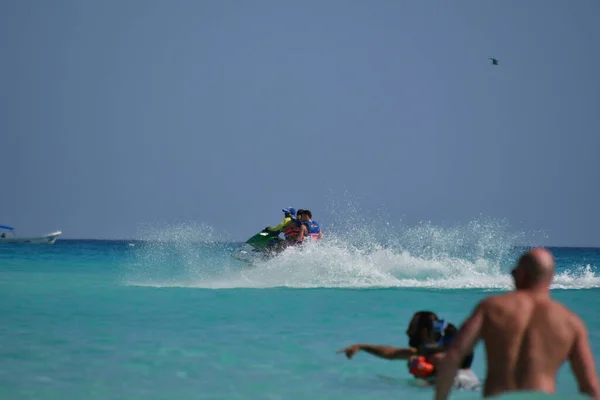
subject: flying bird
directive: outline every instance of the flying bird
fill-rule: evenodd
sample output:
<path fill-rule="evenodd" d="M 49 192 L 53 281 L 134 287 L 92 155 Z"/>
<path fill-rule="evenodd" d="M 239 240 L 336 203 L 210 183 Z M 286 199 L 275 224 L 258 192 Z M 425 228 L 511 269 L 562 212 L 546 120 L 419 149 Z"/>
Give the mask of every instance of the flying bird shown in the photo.
<path fill-rule="evenodd" d="M 498 65 L 498 60 L 494 58 L 489 58 L 489 60 L 491 60 L 492 65 Z"/>

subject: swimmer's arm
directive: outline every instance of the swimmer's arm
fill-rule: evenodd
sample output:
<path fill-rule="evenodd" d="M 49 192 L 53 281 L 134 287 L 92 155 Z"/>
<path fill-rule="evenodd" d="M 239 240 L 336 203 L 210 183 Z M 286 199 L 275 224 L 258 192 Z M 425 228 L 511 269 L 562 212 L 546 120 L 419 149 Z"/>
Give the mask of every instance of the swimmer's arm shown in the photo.
<path fill-rule="evenodd" d="M 390 360 L 404 360 L 409 358 L 417 353 L 416 349 L 412 348 L 397 348 L 390 346 L 368 345 L 360 345 L 362 350 L 368 353 L 376 356 L 382 358 Z"/>
<path fill-rule="evenodd" d="M 570 365 L 578 383 L 580 393 L 586 394 L 595 399 L 600 399 L 600 393 L 598 379 L 596 372 L 595 364 L 589 342 L 588 334 L 584 324 L 579 319 L 578 323 L 577 336 L 569 357 Z"/>
<path fill-rule="evenodd" d="M 417 350 L 413 348 L 398 348 L 390 346 L 361 344 L 356 344 L 338 351 L 338 353 L 345 353 L 348 358 L 352 358 L 355 354 L 361 350 L 381 358 L 389 360 L 405 360 L 417 354 Z"/>
<path fill-rule="evenodd" d="M 474 347 L 481 335 L 481 331 L 484 319 L 483 304 L 481 302 L 462 326 L 446 353 L 444 359 L 439 365 L 435 397 L 436 400 L 444 400 L 448 398 L 455 377 L 459 368 L 461 362 L 466 355 L 473 351 Z"/>

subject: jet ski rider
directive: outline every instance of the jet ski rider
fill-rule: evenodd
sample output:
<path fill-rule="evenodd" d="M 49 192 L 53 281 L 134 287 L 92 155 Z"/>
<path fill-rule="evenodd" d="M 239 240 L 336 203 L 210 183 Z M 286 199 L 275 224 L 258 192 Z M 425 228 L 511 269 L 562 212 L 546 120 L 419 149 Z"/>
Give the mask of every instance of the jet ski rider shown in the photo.
<path fill-rule="evenodd" d="M 263 231 L 276 232 L 281 232 L 287 228 L 291 225 L 296 225 L 296 213 L 297 213 L 295 208 L 289 207 L 291 208 L 285 208 L 281 210 L 284 212 L 284 220 L 275 227 L 267 226 Z"/>
<path fill-rule="evenodd" d="M 304 209 L 299 209 L 296 214 L 296 218 L 284 228 L 282 232 L 284 236 L 284 240 L 289 244 L 293 244 L 297 242 L 300 231 L 302 224 L 302 216 L 304 212 Z"/>
<path fill-rule="evenodd" d="M 318 240 L 323 237 L 319 223 L 312 220 L 312 213 L 308 210 L 299 209 L 297 211 L 293 208 L 286 208 L 281 210 L 286 214 L 284 220 L 278 225 L 274 227 L 268 227 L 263 231 L 277 233 L 282 232 L 284 236 L 284 240 L 279 239 L 274 241 L 270 246 L 271 250 L 278 252 L 289 246 L 294 246 L 300 244 L 306 239 Z"/>

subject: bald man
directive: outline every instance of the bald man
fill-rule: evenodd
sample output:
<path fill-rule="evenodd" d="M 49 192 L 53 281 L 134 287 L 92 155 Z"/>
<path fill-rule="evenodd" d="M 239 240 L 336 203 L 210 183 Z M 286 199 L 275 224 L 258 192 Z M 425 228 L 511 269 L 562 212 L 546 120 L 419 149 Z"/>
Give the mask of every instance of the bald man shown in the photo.
<path fill-rule="evenodd" d="M 556 387 L 556 375 L 562 363 L 568 359 L 579 386 L 579 392 L 600 400 L 598 379 L 585 325 L 582 320 L 564 306 L 550 298 L 550 287 L 554 274 L 554 260 L 550 252 L 542 248 L 536 248 L 522 255 L 516 266 L 511 272 L 516 288 L 514 292 L 485 299 L 476 308 L 462 326 L 458 335 L 451 345 L 439 370 L 435 398 L 444 400 L 448 397 L 459 364 L 465 355 L 471 352 L 479 339 L 483 339 L 487 356 L 487 374 L 483 394 L 485 398 L 508 392 L 525 391 L 534 391 L 554 394 Z"/>

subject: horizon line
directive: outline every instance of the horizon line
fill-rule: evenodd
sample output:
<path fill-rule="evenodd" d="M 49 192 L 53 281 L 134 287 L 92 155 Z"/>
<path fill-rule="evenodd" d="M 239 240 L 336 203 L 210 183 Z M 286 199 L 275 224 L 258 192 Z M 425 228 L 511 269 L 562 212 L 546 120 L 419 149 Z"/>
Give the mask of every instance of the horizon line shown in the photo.
<path fill-rule="evenodd" d="M 144 239 L 122 238 L 57 238 L 56 242 L 63 241 L 108 241 L 131 242 L 147 242 L 160 241 L 158 240 Z M 555 244 L 543 245 L 521 244 L 515 244 L 510 247 L 534 247 L 557 248 L 568 248 L 591 249 L 600 249 L 600 246 L 586 245 L 559 245 Z M 212 243 L 243 243 L 246 241 L 234 241 L 220 240 L 216 240 L 212 242 L 205 242 L 198 241 L 196 242 L 209 244 Z M 165 241 L 177 241 L 175 240 L 162 240 Z M 191 240 L 192 242 L 195 240 Z"/>

